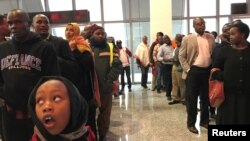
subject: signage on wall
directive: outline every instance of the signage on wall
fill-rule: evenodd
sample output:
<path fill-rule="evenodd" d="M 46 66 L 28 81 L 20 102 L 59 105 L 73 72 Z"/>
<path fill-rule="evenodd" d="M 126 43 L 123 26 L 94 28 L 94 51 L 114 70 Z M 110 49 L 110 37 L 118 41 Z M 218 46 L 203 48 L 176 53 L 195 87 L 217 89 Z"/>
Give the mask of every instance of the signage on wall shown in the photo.
<path fill-rule="evenodd" d="M 232 3 L 231 6 L 231 14 L 247 14 L 247 10 L 248 6 L 247 8 L 247 3 Z"/>
<path fill-rule="evenodd" d="M 49 19 L 50 20 L 50 24 L 64 24 L 72 22 L 81 23 L 85 23 L 90 21 L 89 11 L 87 10 L 74 10 L 70 11 L 59 11 L 43 12 L 37 12 L 29 13 L 29 15 L 31 19 L 37 14 L 42 14 L 46 15 Z"/>

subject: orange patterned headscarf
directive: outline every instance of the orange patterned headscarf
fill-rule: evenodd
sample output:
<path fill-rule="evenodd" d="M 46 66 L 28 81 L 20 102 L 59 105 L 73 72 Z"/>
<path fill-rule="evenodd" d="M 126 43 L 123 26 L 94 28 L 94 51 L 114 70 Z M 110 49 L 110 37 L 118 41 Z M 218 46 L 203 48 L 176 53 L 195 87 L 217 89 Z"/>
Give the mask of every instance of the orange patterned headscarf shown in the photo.
<path fill-rule="evenodd" d="M 74 32 L 74 36 L 79 36 L 80 34 L 80 26 L 76 23 L 70 23 L 67 25 L 72 25 L 73 27 Z"/>
<path fill-rule="evenodd" d="M 71 46 L 71 50 L 73 50 L 77 48 L 80 52 L 88 51 L 91 52 L 91 47 L 90 49 L 89 44 L 80 34 L 80 28 L 78 24 L 76 23 L 69 23 L 66 25 L 71 25 L 73 29 L 73 37 L 70 37 L 70 38 L 66 36 L 66 37 L 69 42 L 70 48 Z"/>

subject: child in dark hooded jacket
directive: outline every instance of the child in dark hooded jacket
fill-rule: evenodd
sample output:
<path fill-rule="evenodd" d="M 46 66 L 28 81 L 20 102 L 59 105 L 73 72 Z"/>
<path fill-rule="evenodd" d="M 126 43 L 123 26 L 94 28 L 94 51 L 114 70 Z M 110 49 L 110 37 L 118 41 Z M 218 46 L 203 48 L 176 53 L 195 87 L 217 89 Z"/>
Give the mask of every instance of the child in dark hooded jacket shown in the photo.
<path fill-rule="evenodd" d="M 87 137 L 89 133 L 85 125 L 87 120 L 88 109 L 88 105 L 77 89 L 70 81 L 65 78 L 57 76 L 49 76 L 47 77 L 42 77 L 33 90 L 29 98 L 28 105 L 29 112 L 33 120 L 35 125 L 34 129 L 34 133 L 32 137 L 32 141 L 87 141 Z"/>

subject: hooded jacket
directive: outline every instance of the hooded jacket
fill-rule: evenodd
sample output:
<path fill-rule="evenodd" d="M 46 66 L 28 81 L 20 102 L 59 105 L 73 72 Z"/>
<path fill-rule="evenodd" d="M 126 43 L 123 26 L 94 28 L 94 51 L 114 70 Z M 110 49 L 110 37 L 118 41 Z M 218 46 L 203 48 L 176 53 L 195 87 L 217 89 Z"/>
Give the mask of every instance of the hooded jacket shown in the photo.
<path fill-rule="evenodd" d="M 17 110 L 27 111 L 27 104 L 30 93 L 33 88 L 41 76 L 57 75 L 61 74 L 59 72 L 57 59 L 56 54 L 51 44 L 42 40 L 38 34 L 31 32 L 29 34 L 29 39 L 23 42 L 19 42 L 14 38 L 8 41 L 7 41 L 0 45 L 0 59 L 1 63 L 0 80 L 0 95 L 11 108 Z"/>
<path fill-rule="evenodd" d="M 122 64 L 115 49 L 113 51 L 113 61 L 110 61 L 111 59 L 110 55 L 111 57 L 110 49 L 111 49 L 109 45 L 105 40 L 101 42 L 96 41 L 94 38 L 91 38 L 90 40 L 91 48 L 93 49 L 95 61 L 95 68 L 98 78 L 99 85 L 100 91 L 100 95 L 104 95 L 109 94 L 113 91 L 113 87 L 114 81 L 116 81 L 118 78 L 122 70 Z"/>
<path fill-rule="evenodd" d="M 86 140 L 86 136 L 87 130 L 85 126 L 86 120 L 87 122 L 88 112 L 88 105 L 84 98 L 81 96 L 78 90 L 73 83 L 66 79 L 66 78 L 58 76 L 49 76 L 45 77 L 42 77 L 31 92 L 28 103 L 28 109 L 33 121 L 34 121 L 35 127 L 35 133 L 32 138 L 32 141 L 81 141 L 85 141 Z M 38 118 L 35 112 L 35 106 L 36 102 L 35 98 L 36 96 L 36 92 L 40 85 L 49 80 L 58 80 L 62 82 L 65 85 L 68 92 L 69 97 L 70 101 L 70 120 L 68 124 L 61 134 L 57 135 L 52 135 L 47 131 Z"/>

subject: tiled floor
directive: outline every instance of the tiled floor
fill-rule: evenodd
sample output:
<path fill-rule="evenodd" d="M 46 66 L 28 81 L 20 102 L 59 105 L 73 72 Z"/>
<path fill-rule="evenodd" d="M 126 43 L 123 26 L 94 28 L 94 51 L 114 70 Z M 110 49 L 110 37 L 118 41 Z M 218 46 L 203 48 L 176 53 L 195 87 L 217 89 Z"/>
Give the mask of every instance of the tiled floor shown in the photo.
<path fill-rule="evenodd" d="M 185 106 L 181 104 L 169 105 L 167 100 L 165 96 L 165 91 L 159 94 L 150 90 L 141 89 L 140 85 L 133 85 L 132 92 L 128 92 L 125 88 L 125 95 L 123 95 L 113 99 L 113 105 L 111 119 L 110 131 L 107 136 L 108 141 L 207 141 L 207 129 L 198 127 L 200 121 L 197 121 L 196 126 L 199 131 L 198 136 L 188 131 L 186 124 L 187 115 Z"/>

